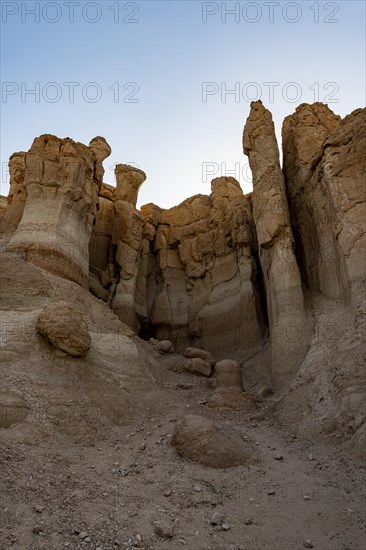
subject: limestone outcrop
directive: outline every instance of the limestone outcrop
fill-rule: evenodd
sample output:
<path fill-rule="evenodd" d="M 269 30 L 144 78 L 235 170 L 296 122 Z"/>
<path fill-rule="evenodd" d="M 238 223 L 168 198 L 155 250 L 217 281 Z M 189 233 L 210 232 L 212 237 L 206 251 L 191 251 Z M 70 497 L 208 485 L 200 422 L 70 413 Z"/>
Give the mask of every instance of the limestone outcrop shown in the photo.
<path fill-rule="evenodd" d="M 311 332 L 311 322 L 305 310 L 301 277 L 294 251 L 294 240 L 291 225 L 284 178 L 279 161 L 279 152 L 271 113 L 263 106 L 261 101 L 251 103 L 251 111 L 244 128 L 243 141 L 244 153 L 248 155 L 253 177 L 253 213 L 259 248 L 259 256 L 265 281 L 272 352 L 272 368 L 276 383 L 288 380 L 299 368 L 309 348 Z"/>
<path fill-rule="evenodd" d="M 50 135 L 43 135 L 34 140 L 31 148 L 25 156 L 24 186 L 26 191 L 26 197 L 23 215 L 8 247 L 10 251 L 20 252 L 26 259 L 51 272 L 74 281 L 85 287 L 89 287 L 89 263 L 88 246 L 98 204 L 98 196 L 104 171 L 102 161 L 111 151 L 104 138 L 95 138 L 88 147 L 69 138 L 63 139 Z M 19 158 L 18 179 L 21 180 L 21 160 Z"/>

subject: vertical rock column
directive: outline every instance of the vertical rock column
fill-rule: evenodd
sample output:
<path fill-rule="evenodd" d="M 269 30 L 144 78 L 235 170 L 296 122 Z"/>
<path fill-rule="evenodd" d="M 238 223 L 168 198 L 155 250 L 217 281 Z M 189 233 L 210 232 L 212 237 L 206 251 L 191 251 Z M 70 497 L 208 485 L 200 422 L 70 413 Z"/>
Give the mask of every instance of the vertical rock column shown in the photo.
<path fill-rule="evenodd" d="M 145 224 L 145 220 L 136 207 L 138 192 L 142 184 L 146 179 L 146 175 L 143 171 L 131 166 L 123 164 L 118 164 L 115 170 L 117 185 L 115 192 L 114 213 L 113 242 L 116 246 L 116 261 L 119 271 L 119 279 L 112 304 L 112 308 L 116 315 L 134 331 L 138 332 L 140 327 L 140 320 L 143 315 L 138 310 L 138 293 L 142 251 L 142 244 Z"/>
<path fill-rule="evenodd" d="M 334 218 L 334 228 L 339 252 L 342 277 L 346 282 L 347 290 L 347 298 L 353 306 L 358 307 L 361 303 L 365 304 L 366 262 L 366 187 L 365 183 L 366 165 L 366 108 L 356 110 L 343 119 L 337 127 L 328 137 L 323 145 L 319 161 L 314 170 L 312 182 L 320 182 L 321 186 L 328 190 Z"/>
<path fill-rule="evenodd" d="M 26 190 L 24 185 L 25 167 L 25 152 L 17 152 L 10 156 L 9 163 L 10 185 L 9 194 L 7 198 L 7 207 L 4 215 L 4 219 L 7 225 L 7 229 L 12 232 L 15 231 L 22 217 L 25 205 L 26 197 Z"/>
<path fill-rule="evenodd" d="M 104 138 L 97 137 L 91 142 L 89 147 L 68 138 L 63 139 L 50 135 L 43 135 L 34 140 L 31 148 L 25 156 L 25 174 L 24 185 L 26 189 L 26 202 L 21 221 L 8 246 L 9 250 L 22 253 L 27 260 L 55 274 L 74 281 L 88 289 L 89 283 L 89 262 L 88 245 L 98 203 L 98 194 L 104 171 L 101 162 L 112 152 Z"/>
<path fill-rule="evenodd" d="M 271 341 L 273 382 L 278 388 L 287 381 L 299 368 L 308 350 L 310 337 L 310 323 L 306 315 L 300 275 L 293 248 L 293 238 L 290 222 L 284 180 L 279 161 L 279 153 L 272 116 L 260 101 L 251 103 L 251 111 L 245 126 L 243 138 L 244 153 L 248 155 L 253 177 L 253 213 L 258 238 L 259 254 L 265 281 Z"/>
<path fill-rule="evenodd" d="M 287 117 L 284 121 L 282 129 L 283 159 L 283 169 L 290 206 L 291 221 L 296 241 L 297 255 L 304 280 L 310 289 L 319 291 L 328 296 L 333 297 L 340 296 L 344 291 L 345 284 L 343 279 L 334 223 L 335 219 L 328 188 L 322 180 L 318 181 L 312 178 L 314 167 L 321 156 L 323 144 L 328 137 L 339 125 L 340 117 L 336 115 L 325 105 L 321 103 L 316 103 L 312 105 L 303 104 L 298 107 L 295 113 Z"/>

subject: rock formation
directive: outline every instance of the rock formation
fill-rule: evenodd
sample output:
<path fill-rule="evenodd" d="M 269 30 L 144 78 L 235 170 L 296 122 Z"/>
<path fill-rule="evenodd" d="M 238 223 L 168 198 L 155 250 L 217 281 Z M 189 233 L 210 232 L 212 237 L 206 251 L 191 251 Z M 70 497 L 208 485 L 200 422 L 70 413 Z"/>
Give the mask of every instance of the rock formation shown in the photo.
<path fill-rule="evenodd" d="M 9 244 L 9 250 L 21 252 L 27 260 L 54 273 L 77 282 L 84 287 L 89 287 L 89 265 L 88 246 L 98 204 L 98 196 L 104 171 L 101 162 L 111 151 L 104 138 L 95 138 L 89 147 L 67 138 L 63 140 L 51 135 L 43 135 L 35 140 L 30 150 L 25 156 L 24 186 L 26 190 L 26 197 L 24 211 L 20 222 Z M 19 175 L 21 181 L 21 169 L 18 169 Z"/>
<path fill-rule="evenodd" d="M 228 359 L 227 360 L 223 360 L 216 364 L 215 368 L 216 382 L 216 388 L 214 394 L 210 399 L 208 403 L 210 407 L 222 409 L 233 409 L 245 411 L 255 410 L 256 406 L 254 398 L 244 392 L 240 366 L 236 361 Z"/>
<path fill-rule="evenodd" d="M 310 334 L 310 321 L 305 310 L 301 278 L 294 251 L 294 243 L 286 195 L 285 181 L 279 162 L 279 153 L 272 116 L 260 101 L 251 103 L 251 111 L 245 126 L 243 138 L 244 153 L 248 155 L 253 175 L 253 213 L 258 241 L 260 261 L 265 278 L 272 351 L 272 366 L 275 382 L 279 383 L 295 373 L 302 362 L 309 348 Z"/>
<path fill-rule="evenodd" d="M 252 451 L 247 449 L 240 438 L 234 435 L 229 435 L 226 430 L 221 429 L 208 419 L 198 415 L 188 415 L 177 425 L 172 438 L 172 444 L 175 448 L 181 457 L 191 461 L 200 463 L 213 468 L 228 468 L 240 465 L 254 464 L 257 460 Z"/>
<path fill-rule="evenodd" d="M 125 164 L 116 165 L 116 188 L 103 182 L 103 161 L 111 151 L 104 138 L 94 138 L 88 146 L 46 134 L 36 139 L 28 153 L 15 153 L 10 160 L 10 190 L 6 208 L 1 207 L 0 216 L 6 254 L 20 253 L 23 258 L 48 271 L 90 289 L 117 322 L 125 323 L 138 336 L 151 342 L 146 351 L 158 364 L 171 371 L 210 377 L 216 360 L 227 360 L 216 365 L 217 388 L 207 405 L 250 409 L 255 407 L 254 399 L 243 391 L 241 374 L 259 382 L 254 394 L 264 399 L 273 389 L 284 394 L 278 412 L 309 430 L 308 409 L 314 411 L 320 401 L 327 410 L 335 410 L 332 423 L 346 437 L 351 434 L 355 450 L 365 438 L 365 420 L 361 412 L 364 400 L 359 391 L 363 379 L 362 340 L 366 325 L 365 284 L 365 236 L 366 110 L 358 109 L 342 120 L 323 104 L 301 105 L 283 122 L 283 170 L 270 112 L 259 102 L 253 102 L 244 130 L 243 143 L 253 174 L 253 193 L 244 195 L 237 180 L 229 176 L 212 180 L 210 195 L 196 195 L 167 210 L 150 203 L 137 210 L 138 191 L 147 177 L 142 170 Z"/>
<path fill-rule="evenodd" d="M 26 197 L 26 191 L 24 185 L 25 163 L 25 152 L 18 152 L 10 156 L 9 163 L 10 187 L 7 199 L 7 208 L 4 216 L 7 226 L 8 231 L 13 232 L 15 231 L 22 217 L 24 209 Z"/>
<path fill-rule="evenodd" d="M 245 198 L 237 180 L 224 177 L 213 180 L 211 196 L 198 195 L 169 210 L 161 210 L 150 204 L 141 210 L 146 219 L 155 229 L 155 236 L 152 242 L 155 264 L 150 263 L 147 279 L 148 296 L 147 311 L 149 323 L 159 338 L 170 338 L 177 350 L 182 351 L 190 345 L 206 349 L 220 358 L 240 347 L 249 346 L 260 339 L 263 331 L 263 316 L 259 288 L 262 281 L 255 260 L 256 246 L 251 209 L 250 196 Z"/>
<path fill-rule="evenodd" d="M 39 314 L 36 327 L 38 332 L 55 348 L 69 355 L 76 357 L 81 357 L 87 352 L 91 344 L 91 340 L 87 324 L 81 313 L 70 304 L 63 301 L 59 301 L 49 305 Z"/>
<path fill-rule="evenodd" d="M 341 121 L 329 108 L 321 104 L 317 103 L 313 105 L 301 105 L 294 114 L 286 118 L 283 125 L 284 170 L 291 208 L 294 229 L 297 239 L 298 257 L 306 284 L 313 290 L 319 291 L 328 296 L 350 298 L 350 293 L 359 297 L 364 290 L 363 286 L 365 271 L 363 263 L 363 256 L 365 248 L 365 208 L 366 200 L 363 168 L 366 156 L 365 147 L 366 143 L 365 126 L 366 114 L 365 110 L 358 109 Z"/>

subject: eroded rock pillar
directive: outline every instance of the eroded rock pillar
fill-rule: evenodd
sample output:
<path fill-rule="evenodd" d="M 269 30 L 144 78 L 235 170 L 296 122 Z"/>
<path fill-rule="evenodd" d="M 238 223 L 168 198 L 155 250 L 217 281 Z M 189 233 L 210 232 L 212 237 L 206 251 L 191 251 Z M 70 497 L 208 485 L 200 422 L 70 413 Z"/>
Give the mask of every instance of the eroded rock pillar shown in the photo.
<path fill-rule="evenodd" d="M 284 180 L 279 161 L 279 153 L 272 116 L 260 101 L 251 103 L 251 111 L 245 126 L 243 138 L 244 153 L 248 155 L 253 177 L 253 212 L 258 240 L 260 260 L 265 279 L 272 352 L 272 368 L 274 385 L 280 386 L 294 374 L 301 364 L 309 348 L 310 332 L 311 324 L 305 311 L 300 272 L 296 261 Z"/>
<path fill-rule="evenodd" d="M 88 245 L 98 203 L 98 195 L 104 172 L 102 162 L 112 151 L 104 138 L 95 138 L 88 147 L 69 138 L 61 139 L 52 135 L 43 135 L 34 140 L 31 148 L 25 156 L 25 172 L 24 185 L 26 189 L 26 202 L 21 221 L 8 246 L 9 250 L 22 253 L 27 260 L 55 274 L 74 281 L 87 288 L 89 284 L 89 262 Z"/>

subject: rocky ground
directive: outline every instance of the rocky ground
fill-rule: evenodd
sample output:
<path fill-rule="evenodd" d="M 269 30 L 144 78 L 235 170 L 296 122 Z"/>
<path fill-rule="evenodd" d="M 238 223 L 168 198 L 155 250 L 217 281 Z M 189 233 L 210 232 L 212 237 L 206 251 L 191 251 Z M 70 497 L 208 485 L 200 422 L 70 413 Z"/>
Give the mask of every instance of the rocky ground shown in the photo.
<path fill-rule="evenodd" d="M 136 419 L 131 425 L 115 427 L 98 441 L 98 415 L 95 413 L 96 442 L 91 447 L 73 443 L 56 430 L 41 440 L 23 439 L 24 423 L 1 431 L 2 487 L 0 545 L 1 549 L 87 549 L 144 548 L 148 549 L 237 550 L 292 550 L 304 548 L 323 550 L 360 550 L 365 548 L 364 465 L 340 453 L 336 447 L 299 438 L 292 428 L 277 424 L 272 413 L 271 397 L 260 403 L 256 413 L 227 412 L 208 409 L 206 401 L 213 392 L 212 379 L 171 372 L 163 367 L 157 378 L 157 387 L 137 409 Z M 170 444 L 176 424 L 190 412 L 213 420 L 229 434 L 238 433 L 256 463 L 251 465 L 225 469 L 214 469 L 184 461 Z M 70 415 L 83 416 L 83 410 L 70 408 Z"/>

